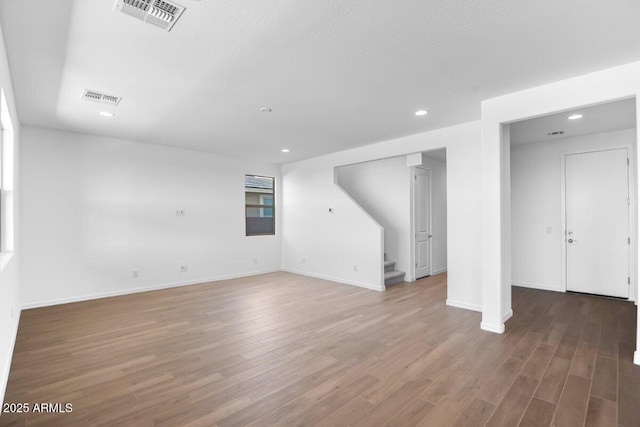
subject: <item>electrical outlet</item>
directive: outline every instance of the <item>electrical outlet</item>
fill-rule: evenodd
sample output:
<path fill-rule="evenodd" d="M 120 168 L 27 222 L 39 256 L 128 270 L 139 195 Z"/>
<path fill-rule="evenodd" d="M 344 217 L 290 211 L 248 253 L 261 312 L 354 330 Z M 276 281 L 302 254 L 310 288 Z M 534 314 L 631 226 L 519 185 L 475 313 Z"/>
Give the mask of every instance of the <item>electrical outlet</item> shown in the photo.
<path fill-rule="evenodd" d="M 180 267 L 180 271 L 183 272 L 187 272 L 188 268 L 187 269 L 187 265 L 183 265 Z"/>
<path fill-rule="evenodd" d="M 306 258 L 302 258 L 302 264 L 306 264 Z"/>
<path fill-rule="evenodd" d="M 253 262 L 254 264 L 258 264 L 258 258 L 253 258 Z"/>
<path fill-rule="evenodd" d="M 134 278 L 138 278 L 139 276 L 139 270 L 133 270 L 132 273 L 132 277 Z"/>
<path fill-rule="evenodd" d="M 176 212 L 176 216 L 185 216 L 185 210 L 183 209 L 177 209 Z"/>
<path fill-rule="evenodd" d="M 353 271 L 356 272 L 358 271 L 358 267 L 357 265 L 353 265 Z"/>
<path fill-rule="evenodd" d="M 14 307 L 11 307 L 10 314 L 11 314 L 11 318 L 12 320 L 15 316 L 15 312 Z"/>

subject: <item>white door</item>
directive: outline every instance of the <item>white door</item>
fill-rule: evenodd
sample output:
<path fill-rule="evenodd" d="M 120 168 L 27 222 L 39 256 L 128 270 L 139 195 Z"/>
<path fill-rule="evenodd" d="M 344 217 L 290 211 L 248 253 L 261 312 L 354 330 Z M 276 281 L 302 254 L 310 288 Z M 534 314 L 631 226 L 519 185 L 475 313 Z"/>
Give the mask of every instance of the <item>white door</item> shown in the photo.
<path fill-rule="evenodd" d="M 629 214 L 628 151 L 627 148 L 565 155 L 566 259 L 566 268 L 567 290 L 594 294 L 629 298 L 629 253 L 630 247 Z"/>
<path fill-rule="evenodd" d="M 414 222 L 415 242 L 415 273 L 416 279 L 431 275 L 431 193 L 431 173 L 429 169 L 415 168 L 414 183 L 414 198 L 415 218 Z"/>

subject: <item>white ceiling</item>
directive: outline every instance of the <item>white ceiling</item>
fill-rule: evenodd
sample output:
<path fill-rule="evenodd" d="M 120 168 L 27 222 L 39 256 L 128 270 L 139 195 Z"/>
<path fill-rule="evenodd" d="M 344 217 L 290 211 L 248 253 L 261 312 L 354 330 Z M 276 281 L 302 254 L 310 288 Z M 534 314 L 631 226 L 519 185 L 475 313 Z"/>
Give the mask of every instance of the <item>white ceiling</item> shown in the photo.
<path fill-rule="evenodd" d="M 512 145 L 549 141 L 584 135 L 632 128 L 636 128 L 636 102 L 635 98 L 623 100 L 577 109 L 513 123 L 510 126 L 510 139 Z M 575 114 L 582 114 L 582 118 L 569 121 L 568 117 Z M 549 132 L 563 131 L 563 135 L 548 135 Z"/>
<path fill-rule="evenodd" d="M 480 118 L 480 100 L 640 59 L 640 3 L 636 0 L 567 0 L 509 1 L 487 0 L 444 1 L 428 0 L 179 0 L 187 9 L 170 33 L 113 11 L 114 0 L 0 0 L 0 18 L 4 33 L 21 122 L 30 125 L 104 135 L 282 163 Z M 99 117 L 100 106 L 79 100 L 84 88 L 124 97 L 113 119 Z M 424 107 L 431 112 L 427 117 L 414 117 L 413 112 Z M 259 107 L 272 107 L 273 113 L 259 113 Z M 279 151 L 284 147 L 292 149 L 287 155 Z"/>

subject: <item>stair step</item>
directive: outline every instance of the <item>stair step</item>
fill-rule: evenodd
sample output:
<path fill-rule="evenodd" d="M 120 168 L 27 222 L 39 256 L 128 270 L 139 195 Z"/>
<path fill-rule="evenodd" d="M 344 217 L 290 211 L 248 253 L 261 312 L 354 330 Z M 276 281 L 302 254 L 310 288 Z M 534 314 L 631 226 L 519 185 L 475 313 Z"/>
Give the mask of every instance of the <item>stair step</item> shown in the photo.
<path fill-rule="evenodd" d="M 384 276 L 385 282 L 385 286 L 388 286 L 399 283 L 404 282 L 405 273 L 400 271 L 394 270 L 393 271 L 385 272 Z"/>
<path fill-rule="evenodd" d="M 393 271 L 395 268 L 395 262 L 391 261 L 385 261 L 384 264 L 384 269 L 385 273 L 388 272 Z"/>

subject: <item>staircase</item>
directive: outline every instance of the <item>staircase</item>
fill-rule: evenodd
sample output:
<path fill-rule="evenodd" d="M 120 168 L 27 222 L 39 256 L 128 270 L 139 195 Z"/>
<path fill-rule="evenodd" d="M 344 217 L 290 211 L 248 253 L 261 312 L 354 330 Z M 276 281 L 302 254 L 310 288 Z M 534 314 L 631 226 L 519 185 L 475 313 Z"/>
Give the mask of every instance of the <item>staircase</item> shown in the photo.
<path fill-rule="evenodd" d="M 387 261 L 385 252 L 384 258 L 384 277 L 385 287 L 388 286 L 404 282 L 405 272 L 395 270 L 395 261 Z"/>

